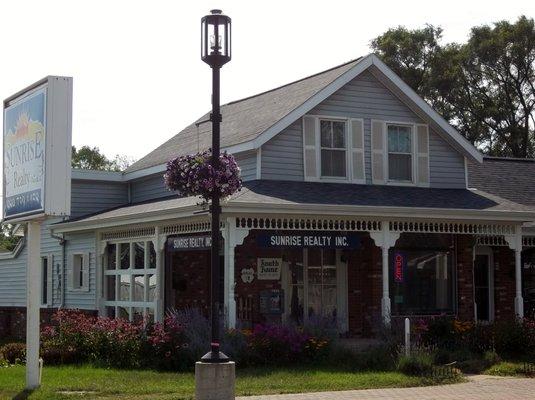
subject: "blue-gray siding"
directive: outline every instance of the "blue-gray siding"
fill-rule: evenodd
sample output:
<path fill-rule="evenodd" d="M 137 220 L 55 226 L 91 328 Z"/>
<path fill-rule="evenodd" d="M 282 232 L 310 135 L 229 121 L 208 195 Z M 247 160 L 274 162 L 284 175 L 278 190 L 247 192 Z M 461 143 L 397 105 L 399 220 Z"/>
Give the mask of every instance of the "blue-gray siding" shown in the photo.
<path fill-rule="evenodd" d="M 287 128 L 281 133 L 263 145 L 261 151 L 261 173 L 262 179 L 304 181 L 302 120 L 300 119 Z"/>
<path fill-rule="evenodd" d="M 130 186 L 132 203 L 137 203 L 159 198 L 171 196 L 173 193 L 171 192 L 165 187 L 163 179 L 163 173 L 159 173 L 131 182 Z"/>
<path fill-rule="evenodd" d="M 103 210 L 123 205 L 128 203 L 128 188 L 127 184 L 120 182 L 92 181 L 93 180 L 73 180 L 71 192 L 71 217 L 75 218 L 83 215 L 95 213 Z"/>
<path fill-rule="evenodd" d="M 250 151 L 234 154 L 236 160 L 241 170 L 242 180 L 247 181 L 256 179 L 257 170 L 256 168 L 257 162 L 257 158 L 256 151 Z"/>
<path fill-rule="evenodd" d="M 0 307 L 7 306 L 26 307 L 26 279 L 27 257 L 27 248 L 25 245 L 16 258 L 0 260 Z M 90 252 L 90 290 L 86 292 L 77 292 L 69 291 L 65 282 L 63 282 L 65 290 L 65 301 L 64 306 L 71 308 L 94 309 L 96 300 L 95 292 L 96 285 L 95 264 L 95 233 L 85 233 L 68 236 L 66 244 L 66 255 L 70 252 Z M 61 294 L 60 276 L 63 270 L 63 253 L 59 240 L 51 235 L 50 225 L 61 220 L 59 218 L 47 219 L 42 225 L 41 232 L 41 257 L 52 256 L 52 306 L 57 308 L 60 304 Z M 68 265 L 65 265 L 65 280 L 67 275 Z"/>
<path fill-rule="evenodd" d="M 415 123 L 422 123 L 422 120 L 369 72 L 364 72 L 310 111 L 309 114 L 346 118 L 360 118 L 364 119 L 365 157 L 365 164 L 366 182 L 371 185 L 371 120 L 376 119 L 385 121 Z M 261 173 L 263 179 L 279 179 L 300 181 L 304 179 L 301 118 L 262 146 Z M 435 133 L 430 131 L 430 186 L 435 187 L 465 187 L 464 158 Z"/>

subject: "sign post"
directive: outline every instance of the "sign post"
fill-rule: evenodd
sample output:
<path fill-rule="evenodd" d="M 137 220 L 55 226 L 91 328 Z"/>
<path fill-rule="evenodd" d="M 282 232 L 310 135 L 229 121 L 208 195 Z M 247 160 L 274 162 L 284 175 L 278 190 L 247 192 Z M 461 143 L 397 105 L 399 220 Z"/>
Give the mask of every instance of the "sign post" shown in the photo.
<path fill-rule="evenodd" d="M 26 290 L 26 389 L 33 390 L 40 385 L 39 357 L 41 290 L 42 275 L 41 258 L 41 223 L 49 216 L 65 216 L 70 215 L 72 111 L 72 78 L 48 76 L 3 101 L 3 192 L 2 223 L 26 223 L 27 247 Z"/>

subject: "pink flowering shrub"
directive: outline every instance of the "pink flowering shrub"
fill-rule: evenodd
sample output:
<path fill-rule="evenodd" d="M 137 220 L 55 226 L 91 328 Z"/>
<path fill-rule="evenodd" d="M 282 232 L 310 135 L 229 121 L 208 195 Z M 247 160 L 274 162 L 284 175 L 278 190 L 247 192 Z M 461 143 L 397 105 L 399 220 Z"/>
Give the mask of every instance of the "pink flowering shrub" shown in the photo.
<path fill-rule="evenodd" d="M 214 169 L 210 163 L 212 152 L 209 150 L 193 155 L 189 155 L 178 157 L 168 162 L 166 172 L 164 175 L 164 182 L 169 190 L 177 191 L 184 196 L 200 196 L 207 202 L 215 192 L 221 198 L 227 197 L 242 189 L 242 181 L 240 175 L 240 169 L 234 157 L 230 154 L 223 152 L 220 156 L 219 168 Z"/>

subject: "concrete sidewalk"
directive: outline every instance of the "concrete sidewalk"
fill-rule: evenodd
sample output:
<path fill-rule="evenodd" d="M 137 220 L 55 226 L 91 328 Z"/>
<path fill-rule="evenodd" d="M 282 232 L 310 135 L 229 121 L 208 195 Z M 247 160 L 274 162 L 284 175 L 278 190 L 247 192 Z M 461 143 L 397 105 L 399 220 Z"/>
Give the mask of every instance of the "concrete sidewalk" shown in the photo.
<path fill-rule="evenodd" d="M 391 389 L 380 389 L 313 393 L 278 395 L 269 395 L 242 397 L 236 398 L 242 400 L 369 400 L 454 400 L 530 400 L 535 399 L 535 379 L 525 378 L 506 378 L 480 375 L 469 378 L 470 382 L 450 385 L 423 387 Z"/>

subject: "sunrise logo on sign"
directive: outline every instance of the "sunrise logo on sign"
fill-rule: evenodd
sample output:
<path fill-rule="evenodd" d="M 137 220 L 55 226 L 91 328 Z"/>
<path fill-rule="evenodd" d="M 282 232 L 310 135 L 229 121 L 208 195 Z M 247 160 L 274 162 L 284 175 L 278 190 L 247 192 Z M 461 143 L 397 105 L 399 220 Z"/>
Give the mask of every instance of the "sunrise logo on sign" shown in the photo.
<path fill-rule="evenodd" d="M 45 140 L 46 124 L 45 120 L 46 92 L 42 90 L 5 109 L 4 118 L 5 122 L 4 133 L 4 153 L 5 217 L 44 210 L 44 201 L 43 197 L 44 187 L 45 153 Z"/>

